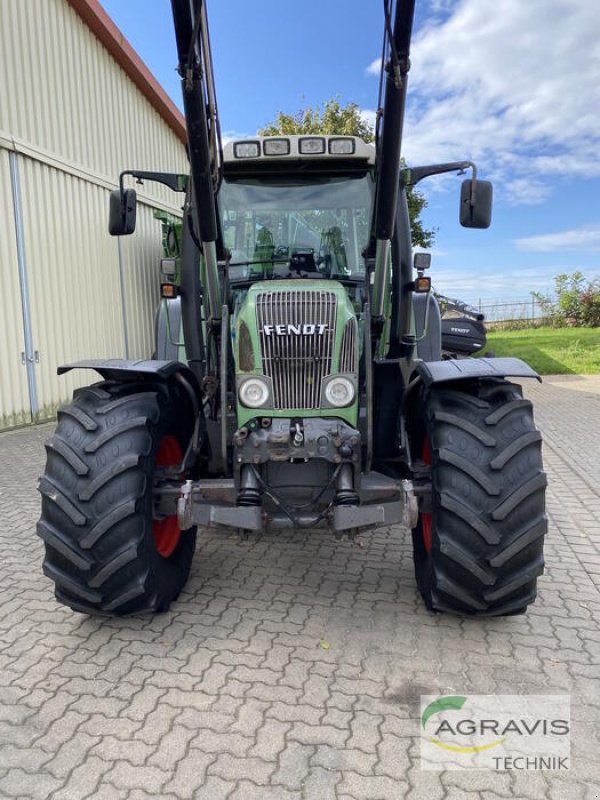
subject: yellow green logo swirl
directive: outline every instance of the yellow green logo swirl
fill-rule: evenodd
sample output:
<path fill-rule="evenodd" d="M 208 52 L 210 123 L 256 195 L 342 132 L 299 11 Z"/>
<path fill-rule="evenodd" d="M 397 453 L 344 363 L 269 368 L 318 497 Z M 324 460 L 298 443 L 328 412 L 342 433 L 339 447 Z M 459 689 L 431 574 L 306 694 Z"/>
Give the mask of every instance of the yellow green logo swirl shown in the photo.
<path fill-rule="evenodd" d="M 422 726 L 425 731 L 426 722 L 434 715 L 447 710 L 461 710 L 466 702 L 467 698 L 463 696 L 443 696 L 429 704 L 424 710 L 421 717 Z M 465 746 L 446 743 L 432 736 L 428 736 L 428 741 L 447 751 L 461 753 L 474 753 L 486 751 L 501 744 L 505 740 L 505 736 L 493 742 L 482 745 L 477 745 Z"/>

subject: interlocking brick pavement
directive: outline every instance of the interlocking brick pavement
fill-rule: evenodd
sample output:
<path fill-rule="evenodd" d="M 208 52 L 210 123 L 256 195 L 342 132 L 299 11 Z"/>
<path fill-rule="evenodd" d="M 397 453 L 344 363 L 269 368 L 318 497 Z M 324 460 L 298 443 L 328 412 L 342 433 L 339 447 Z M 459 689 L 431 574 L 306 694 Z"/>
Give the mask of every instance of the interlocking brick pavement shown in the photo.
<path fill-rule="evenodd" d="M 502 798 L 589 800 L 600 797 L 599 703 L 600 699 L 600 395 L 590 382 L 549 381 L 525 386 L 544 434 L 545 463 L 549 474 L 547 561 L 538 600 L 524 617 L 474 620 L 428 614 L 415 591 L 409 534 L 398 527 L 361 537 L 361 546 L 317 533 L 274 533 L 242 543 L 234 533 L 201 533 L 189 584 L 168 614 L 119 620 L 87 618 L 55 604 L 51 583 L 41 574 L 42 544 L 33 532 L 40 505 L 35 483 L 43 467 L 43 442 L 52 429 L 45 426 L 0 434 L 0 797 L 69 799 L 206 798 L 210 800 L 346 800 Z M 568 693 L 572 696 L 573 766 L 571 772 L 423 772 L 419 767 L 417 722 L 420 693 Z"/>

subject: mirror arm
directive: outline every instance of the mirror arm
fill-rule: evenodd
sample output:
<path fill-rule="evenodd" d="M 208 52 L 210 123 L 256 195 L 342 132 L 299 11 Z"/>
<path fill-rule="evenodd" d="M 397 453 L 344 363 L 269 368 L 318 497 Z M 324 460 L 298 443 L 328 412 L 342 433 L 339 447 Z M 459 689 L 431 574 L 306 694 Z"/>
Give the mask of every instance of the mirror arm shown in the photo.
<path fill-rule="evenodd" d="M 463 174 L 466 169 L 472 169 L 472 182 L 470 203 L 471 207 L 475 205 L 475 198 L 477 175 L 477 168 L 474 162 L 466 160 L 465 161 L 453 162 L 409 168 L 403 170 L 402 175 L 403 181 L 405 186 L 414 186 L 421 180 L 432 175 L 458 171 L 458 174 Z"/>
<path fill-rule="evenodd" d="M 138 181 L 147 180 L 161 183 L 176 192 L 185 192 L 187 189 L 188 176 L 175 173 L 168 173 L 147 171 L 131 170 L 127 170 L 120 173 L 119 178 L 119 186 L 121 195 L 123 198 L 124 190 L 124 177 L 129 174 Z"/>
<path fill-rule="evenodd" d="M 121 217 L 124 221 L 126 214 L 126 207 L 125 190 L 123 180 L 125 172 L 121 172 L 119 176 L 119 190 L 121 206 Z"/>
<path fill-rule="evenodd" d="M 475 207 L 475 201 L 477 178 L 477 172 L 476 165 L 472 162 L 470 162 L 472 169 L 471 195 L 470 199 L 470 203 L 471 207 Z"/>

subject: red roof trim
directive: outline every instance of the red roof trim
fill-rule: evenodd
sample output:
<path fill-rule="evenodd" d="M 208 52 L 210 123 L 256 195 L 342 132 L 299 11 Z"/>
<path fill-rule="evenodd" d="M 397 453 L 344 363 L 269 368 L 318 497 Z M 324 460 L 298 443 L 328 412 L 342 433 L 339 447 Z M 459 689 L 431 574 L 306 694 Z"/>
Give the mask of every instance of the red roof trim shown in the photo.
<path fill-rule="evenodd" d="M 69 4 L 122 68 L 137 87 L 183 143 L 187 143 L 187 134 L 183 116 L 168 96 L 147 67 L 97 0 L 66 0 Z"/>

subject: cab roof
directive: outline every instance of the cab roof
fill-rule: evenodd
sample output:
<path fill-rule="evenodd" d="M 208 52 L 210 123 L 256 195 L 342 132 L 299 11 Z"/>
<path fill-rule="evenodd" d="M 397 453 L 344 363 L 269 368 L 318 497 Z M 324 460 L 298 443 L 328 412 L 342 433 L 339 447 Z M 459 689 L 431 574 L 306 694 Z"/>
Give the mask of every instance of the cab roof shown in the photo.
<path fill-rule="evenodd" d="M 265 137 L 258 136 L 229 141 L 224 145 L 223 152 L 224 165 L 229 166 L 270 162 L 303 161 L 322 161 L 327 160 L 331 163 L 341 160 L 354 162 L 358 166 L 371 166 L 375 164 L 375 145 L 365 143 L 361 138 L 351 136 L 322 135 L 282 135 Z"/>

